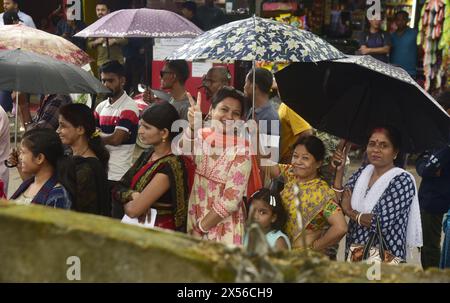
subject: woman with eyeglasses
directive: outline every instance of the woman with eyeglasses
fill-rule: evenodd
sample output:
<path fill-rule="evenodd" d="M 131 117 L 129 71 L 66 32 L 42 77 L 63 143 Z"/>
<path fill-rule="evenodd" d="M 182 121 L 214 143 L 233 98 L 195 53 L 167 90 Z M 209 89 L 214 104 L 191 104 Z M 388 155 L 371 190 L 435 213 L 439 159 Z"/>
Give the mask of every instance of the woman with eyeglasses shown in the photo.
<path fill-rule="evenodd" d="M 407 247 L 422 247 L 422 232 L 417 189 L 413 175 L 401 168 L 395 167 L 394 162 L 400 151 L 401 137 L 398 130 L 390 126 L 374 128 L 371 132 L 366 149 L 369 164 L 362 167 L 354 173 L 344 187 L 343 182 L 344 164 L 348 148 L 343 151 L 337 150 L 333 157 L 333 166 L 339 163 L 333 188 L 341 204 L 343 211 L 350 219 L 346 242 L 346 257 L 352 244 L 366 245 L 370 237 L 377 229 L 377 220 L 380 224 L 381 230 L 388 251 L 405 262 L 407 254 Z M 379 245 L 377 239 L 373 246 Z"/>

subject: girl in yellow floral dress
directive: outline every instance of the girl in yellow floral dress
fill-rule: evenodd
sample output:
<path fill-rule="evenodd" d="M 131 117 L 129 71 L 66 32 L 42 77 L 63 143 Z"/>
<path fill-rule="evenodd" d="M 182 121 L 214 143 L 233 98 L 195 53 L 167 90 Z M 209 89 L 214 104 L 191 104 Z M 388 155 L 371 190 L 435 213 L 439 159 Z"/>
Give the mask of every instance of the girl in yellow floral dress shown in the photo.
<path fill-rule="evenodd" d="M 320 178 L 319 169 L 321 167 L 325 152 L 325 147 L 321 140 L 314 136 L 307 136 L 299 139 L 294 146 L 294 150 L 291 163 L 288 165 L 280 164 L 272 168 L 272 177 L 277 177 L 281 175 L 284 179 L 285 185 L 281 195 L 283 205 L 288 214 L 288 219 L 284 231 L 287 234 L 291 241 L 293 249 L 305 248 L 310 248 L 317 251 L 323 251 L 327 248 L 339 242 L 347 232 L 347 225 L 340 207 L 336 202 L 336 196 L 334 192 L 325 181 Z"/>

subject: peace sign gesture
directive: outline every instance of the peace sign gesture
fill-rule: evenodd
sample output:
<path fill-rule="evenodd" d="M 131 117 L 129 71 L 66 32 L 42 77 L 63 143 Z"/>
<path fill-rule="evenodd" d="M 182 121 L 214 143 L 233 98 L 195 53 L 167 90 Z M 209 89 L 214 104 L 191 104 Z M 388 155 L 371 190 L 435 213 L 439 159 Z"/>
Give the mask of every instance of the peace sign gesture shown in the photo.
<path fill-rule="evenodd" d="M 188 116 L 187 114 L 190 129 L 194 132 L 195 126 L 195 121 L 202 121 L 201 102 L 201 94 L 202 93 L 198 92 L 197 97 L 197 103 L 193 98 L 192 96 L 188 91 L 187 94 L 190 103 L 190 107 L 188 111 Z"/>

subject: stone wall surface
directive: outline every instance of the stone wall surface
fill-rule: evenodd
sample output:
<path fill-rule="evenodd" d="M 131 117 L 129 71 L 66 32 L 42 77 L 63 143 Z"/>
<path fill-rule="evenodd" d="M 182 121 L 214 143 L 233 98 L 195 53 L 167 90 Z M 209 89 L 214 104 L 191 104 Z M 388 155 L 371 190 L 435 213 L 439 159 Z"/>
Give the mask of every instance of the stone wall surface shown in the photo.
<path fill-rule="evenodd" d="M 19 206 L 0 202 L 0 282 L 74 282 L 69 280 L 67 274 L 73 263 L 67 264 L 68 257 L 77 256 L 80 261 L 81 282 L 327 282 L 368 282 L 366 275 L 369 265 L 332 262 L 317 254 L 310 252 L 292 252 L 272 254 L 264 256 L 250 256 L 237 247 L 229 247 L 219 244 L 197 240 L 183 234 L 159 230 L 148 230 L 123 224 L 116 220 L 97 216 L 37 206 Z M 381 282 L 450 282 L 450 270 L 442 271 L 435 269 L 424 272 L 418 268 L 410 266 L 387 266 L 383 265 L 381 269 Z"/>

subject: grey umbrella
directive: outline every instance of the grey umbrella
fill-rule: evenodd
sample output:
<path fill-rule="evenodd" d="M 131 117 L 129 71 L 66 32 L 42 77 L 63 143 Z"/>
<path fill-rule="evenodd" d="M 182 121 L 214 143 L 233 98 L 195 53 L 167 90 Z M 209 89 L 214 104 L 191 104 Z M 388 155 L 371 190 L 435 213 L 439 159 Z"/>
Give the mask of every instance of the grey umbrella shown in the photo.
<path fill-rule="evenodd" d="M 58 94 L 81 93 L 107 93 L 111 91 L 101 84 L 101 82 L 92 75 L 78 66 L 54 59 L 50 57 L 19 49 L 7 50 L 0 51 L 0 90 L 12 90 L 26 93 L 39 94 Z M 17 146 L 17 134 L 18 122 L 16 113 L 15 130 L 15 143 Z M 18 98 L 16 98 L 16 108 L 18 108 Z"/>
<path fill-rule="evenodd" d="M 75 65 L 54 59 L 48 56 L 38 54 L 24 50 L 17 49 L 0 51 L 0 89 L 7 90 L 16 90 L 22 92 L 36 94 L 53 94 L 57 93 L 61 94 L 76 93 L 106 93 L 110 91 L 97 79 L 91 74 L 79 67 Z"/>

